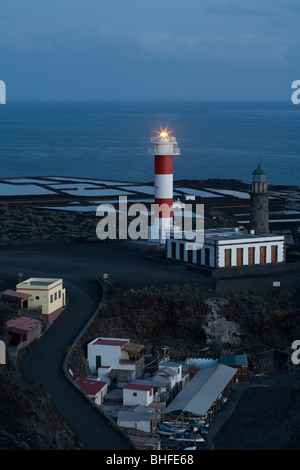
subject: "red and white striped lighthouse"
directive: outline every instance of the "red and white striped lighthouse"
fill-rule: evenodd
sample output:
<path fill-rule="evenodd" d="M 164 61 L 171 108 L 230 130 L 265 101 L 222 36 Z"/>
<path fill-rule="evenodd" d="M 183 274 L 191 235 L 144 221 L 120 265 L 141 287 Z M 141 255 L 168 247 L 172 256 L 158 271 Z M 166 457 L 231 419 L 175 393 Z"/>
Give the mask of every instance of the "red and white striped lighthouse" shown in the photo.
<path fill-rule="evenodd" d="M 157 137 L 152 137 L 151 140 L 155 147 L 148 151 L 155 156 L 155 179 L 154 183 L 155 187 L 154 192 L 154 201 L 155 205 L 154 224 L 151 229 L 149 238 L 154 241 L 165 243 L 167 231 L 168 233 L 173 225 L 173 155 L 180 155 L 180 151 L 175 137 L 171 137 L 166 130 L 162 130 Z"/>

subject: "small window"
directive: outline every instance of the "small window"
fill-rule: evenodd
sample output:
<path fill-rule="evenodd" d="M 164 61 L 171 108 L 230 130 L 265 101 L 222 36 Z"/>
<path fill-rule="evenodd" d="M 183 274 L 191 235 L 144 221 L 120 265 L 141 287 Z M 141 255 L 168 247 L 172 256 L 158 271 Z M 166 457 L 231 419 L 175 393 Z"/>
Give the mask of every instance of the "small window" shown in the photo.
<path fill-rule="evenodd" d="M 50 298 L 50 303 L 54 302 L 53 301 L 53 295 L 51 295 Z"/>
<path fill-rule="evenodd" d="M 56 302 L 57 298 L 57 293 L 55 291 L 54 295 L 54 299 Z"/>
<path fill-rule="evenodd" d="M 61 296 L 61 290 L 59 290 L 58 293 L 58 297 L 60 300 Z"/>
<path fill-rule="evenodd" d="M 137 394 L 136 392 L 135 392 L 133 392 L 133 396 L 135 396 L 136 398 Z"/>
<path fill-rule="evenodd" d="M 40 297 L 38 296 L 34 297 L 37 299 L 35 300 L 39 300 Z"/>

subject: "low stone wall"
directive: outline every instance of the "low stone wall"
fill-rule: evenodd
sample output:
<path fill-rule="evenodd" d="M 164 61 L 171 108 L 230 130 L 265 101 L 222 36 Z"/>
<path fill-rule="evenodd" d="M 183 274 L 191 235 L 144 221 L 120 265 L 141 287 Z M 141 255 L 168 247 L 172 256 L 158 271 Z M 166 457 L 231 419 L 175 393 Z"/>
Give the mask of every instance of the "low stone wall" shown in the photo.
<path fill-rule="evenodd" d="M 292 364 L 290 360 L 290 355 L 284 351 L 276 350 L 268 350 L 253 354 L 248 354 L 249 370 L 254 374 L 259 374 L 271 372 L 276 371 L 286 372 L 291 370 Z"/>
<path fill-rule="evenodd" d="M 255 354 L 248 354 L 249 370 L 254 374 L 258 374 L 273 371 L 275 370 L 275 363 L 273 350 L 267 350 L 269 351 L 265 351 Z"/>
<path fill-rule="evenodd" d="M 241 279 L 231 279 L 221 280 L 217 281 L 215 287 L 216 291 L 240 290 L 247 291 L 275 291 L 279 289 L 296 290 L 300 290 L 300 279 L 284 278 L 274 278 L 261 278 L 257 279 L 253 278 Z"/>
<path fill-rule="evenodd" d="M 225 268 L 211 269 L 190 264 L 186 264 L 186 269 L 192 270 L 208 277 L 220 279 L 234 278 L 256 277 L 270 275 L 274 274 L 275 275 L 292 272 L 300 271 L 300 262 L 292 262 L 290 263 L 279 263 L 259 265 L 255 265 L 236 267 L 229 267 Z"/>

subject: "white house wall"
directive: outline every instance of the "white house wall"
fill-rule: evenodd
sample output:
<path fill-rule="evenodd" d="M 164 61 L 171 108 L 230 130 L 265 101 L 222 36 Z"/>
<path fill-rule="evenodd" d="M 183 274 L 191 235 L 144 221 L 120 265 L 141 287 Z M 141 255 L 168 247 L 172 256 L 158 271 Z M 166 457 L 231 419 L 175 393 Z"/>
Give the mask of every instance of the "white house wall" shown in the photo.
<path fill-rule="evenodd" d="M 0 340 L 0 364 L 6 364 L 6 346 L 4 342 L 5 341 Z"/>
<path fill-rule="evenodd" d="M 120 346 L 113 346 L 97 344 L 90 343 L 88 346 L 88 358 L 89 366 L 91 371 L 96 371 L 96 357 L 101 355 L 101 366 L 111 366 L 114 368 L 117 364 L 119 367 L 120 351 Z"/>
<path fill-rule="evenodd" d="M 95 398 L 95 402 L 97 405 L 101 405 L 103 402 L 104 397 L 107 393 L 107 384 L 96 394 Z"/>
<path fill-rule="evenodd" d="M 159 370 L 163 370 L 166 366 L 172 369 L 176 374 L 176 375 L 174 378 L 176 383 L 177 383 L 181 382 L 182 378 L 182 368 L 181 364 L 176 365 L 164 365 L 160 364 L 159 366 Z"/>
<path fill-rule="evenodd" d="M 123 405 L 128 406 L 134 406 L 139 404 L 144 406 L 148 406 L 153 400 L 153 392 L 152 390 L 151 396 L 149 391 L 128 389 L 123 388 Z M 136 394 L 136 396 L 133 395 Z"/>
<path fill-rule="evenodd" d="M 151 433 L 151 422 L 149 421 L 137 421 L 129 420 L 119 420 L 118 423 L 119 426 L 122 427 L 126 428 L 130 428 L 138 430 L 149 433 L 150 431 Z"/>
<path fill-rule="evenodd" d="M 167 247 L 167 256 L 168 258 L 172 258 L 172 242 L 176 242 L 176 259 L 180 261 L 180 244 L 183 243 L 185 244 L 184 253 L 184 262 L 188 262 L 188 248 L 190 244 L 191 246 L 191 242 L 181 240 L 171 239 L 170 242 Z M 214 268 L 215 264 L 215 246 L 212 244 L 208 243 L 204 243 L 202 248 L 201 251 L 201 264 L 205 265 L 205 248 L 209 249 L 210 250 L 209 261 L 209 266 Z M 193 258 L 193 263 L 197 264 L 197 251 L 199 250 L 194 249 L 192 254 Z"/>

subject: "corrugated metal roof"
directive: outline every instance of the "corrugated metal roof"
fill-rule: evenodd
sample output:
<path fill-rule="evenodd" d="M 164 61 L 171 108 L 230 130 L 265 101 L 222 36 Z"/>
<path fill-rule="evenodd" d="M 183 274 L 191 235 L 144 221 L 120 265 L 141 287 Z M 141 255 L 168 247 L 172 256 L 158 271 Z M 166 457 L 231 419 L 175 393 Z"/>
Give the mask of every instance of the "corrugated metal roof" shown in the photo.
<path fill-rule="evenodd" d="M 167 413 L 175 411 L 184 411 L 192 413 L 196 415 L 203 416 L 208 410 L 232 378 L 237 372 L 234 368 L 220 364 L 216 365 L 218 366 L 201 369 L 185 387 L 181 391 L 169 405 L 165 411 Z"/>
<path fill-rule="evenodd" d="M 157 375 L 163 375 L 165 374 L 173 377 L 177 375 L 177 371 L 176 373 L 172 368 L 168 367 L 164 367 L 164 368 L 159 370 L 156 374 Z"/>
<path fill-rule="evenodd" d="M 125 411 L 123 412 L 119 412 L 118 415 L 118 422 L 123 421 L 151 421 L 156 418 L 157 414 L 154 412 L 138 412 L 132 411 L 134 412 L 129 411 Z"/>
<path fill-rule="evenodd" d="M 168 385 L 169 384 L 169 380 L 165 374 L 165 377 L 162 373 L 162 375 L 155 374 L 151 379 L 155 384 L 154 386 L 159 387 L 164 387 Z"/>

